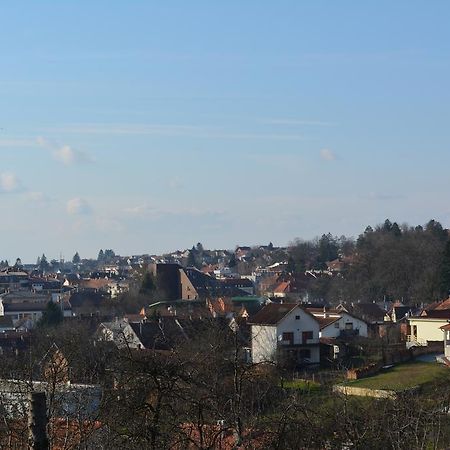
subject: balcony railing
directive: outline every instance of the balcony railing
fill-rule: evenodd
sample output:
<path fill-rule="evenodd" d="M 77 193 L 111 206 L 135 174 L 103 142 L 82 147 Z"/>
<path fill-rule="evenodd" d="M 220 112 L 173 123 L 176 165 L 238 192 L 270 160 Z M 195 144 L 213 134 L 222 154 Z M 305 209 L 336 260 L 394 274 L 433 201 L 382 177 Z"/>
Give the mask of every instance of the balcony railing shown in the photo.
<path fill-rule="evenodd" d="M 314 345 L 319 344 L 319 339 L 317 338 L 311 338 L 313 339 L 309 339 L 297 341 L 285 340 L 279 341 L 280 346 L 299 346 L 297 347 L 308 345 Z"/>

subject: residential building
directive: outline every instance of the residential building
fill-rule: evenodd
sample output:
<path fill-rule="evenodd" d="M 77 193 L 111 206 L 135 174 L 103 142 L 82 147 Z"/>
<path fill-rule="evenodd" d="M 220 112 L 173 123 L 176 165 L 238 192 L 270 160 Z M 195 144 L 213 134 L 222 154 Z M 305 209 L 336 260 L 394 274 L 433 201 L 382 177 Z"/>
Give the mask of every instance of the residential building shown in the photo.
<path fill-rule="evenodd" d="M 254 363 L 267 362 L 278 362 L 288 360 L 294 364 L 318 364 L 320 360 L 320 350 L 319 337 L 320 325 L 318 320 L 309 312 L 297 304 L 279 304 L 271 303 L 262 308 L 249 322 L 251 329 L 252 359 Z"/>
<path fill-rule="evenodd" d="M 319 308 L 312 308 L 306 307 L 306 309 L 320 321 L 320 337 L 333 338 L 339 338 L 357 336 L 368 337 L 368 324 L 363 320 L 343 310 L 339 311 L 335 309 Z"/>

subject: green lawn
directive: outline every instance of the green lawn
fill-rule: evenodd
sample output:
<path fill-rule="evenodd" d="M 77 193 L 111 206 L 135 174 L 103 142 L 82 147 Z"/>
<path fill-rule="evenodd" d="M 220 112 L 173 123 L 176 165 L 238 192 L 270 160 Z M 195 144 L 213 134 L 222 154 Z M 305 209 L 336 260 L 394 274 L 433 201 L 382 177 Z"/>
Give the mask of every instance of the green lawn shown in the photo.
<path fill-rule="evenodd" d="M 297 380 L 289 381 L 284 381 L 283 383 L 283 387 L 287 389 L 295 389 L 303 391 L 317 391 L 321 389 L 321 388 L 320 384 L 309 380 L 299 379 L 295 379 Z"/>
<path fill-rule="evenodd" d="M 372 389 L 379 389 L 394 390 L 398 391 L 423 385 L 440 379 L 448 380 L 450 376 L 450 369 L 437 363 L 412 362 L 398 365 L 392 368 L 373 376 L 354 381 L 344 383 L 350 386 Z"/>

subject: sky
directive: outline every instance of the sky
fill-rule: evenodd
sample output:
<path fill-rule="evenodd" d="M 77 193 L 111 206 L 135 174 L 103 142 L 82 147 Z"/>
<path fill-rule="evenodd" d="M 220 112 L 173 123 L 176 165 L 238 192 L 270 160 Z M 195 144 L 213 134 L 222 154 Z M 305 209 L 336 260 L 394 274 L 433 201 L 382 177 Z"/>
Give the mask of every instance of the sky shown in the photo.
<path fill-rule="evenodd" d="M 420 225 L 433 218 L 450 227 L 448 172 L 450 165 L 450 27 L 450 3 L 445 1 L 302 1 L 298 0 L 156 1 L 87 1 L 67 2 L 42 0 L 38 2 L 3 2 L 0 19 L 0 203 L 2 212 L 0 258 L 33 262 L 44 252 L 48 258 L 96 257 L 100 248 L 111 248 L 121 255 L 168 252 L 202 242 L 205 248 L 233 248 L 237 245 L 287 244 L 296 238 L 308 239 L 326 232 L 356 236 L 367 226 L 390 220 Z"/>

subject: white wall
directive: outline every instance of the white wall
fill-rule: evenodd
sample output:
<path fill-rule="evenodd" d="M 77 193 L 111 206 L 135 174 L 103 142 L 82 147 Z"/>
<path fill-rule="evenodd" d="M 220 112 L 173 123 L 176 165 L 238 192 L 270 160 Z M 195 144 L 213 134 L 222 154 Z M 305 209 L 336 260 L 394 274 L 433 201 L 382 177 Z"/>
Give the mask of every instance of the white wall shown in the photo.
<path fill-rule="evenodd" d="M 289 313 L 278 325 L 277 330 L 278 339 L 281 341 L 283 332 L 294 332 L 294 345 L 298 345 L 302 344 L 302 332 L 311 331 L 313 332 L 313 340 L 307 343 L 318 343 L 319 335 L 319 324 L 311 315 L 305 312 L 302 308 L 297 307 Z M 296 316 L 300 316 L 300 318 L 296 320 Z"/>
<path fill-rule="evenodd" d="M 277 346 L 282 347 L 282 343 L 283 333 L 293 333 L 294 340 L 293 344 L 299 346 L 298 349 L 303 348 L 311 350 L 310 363 L 320 363 L 319 333 L 319 324 L 311 315 L 305 312 L 302 308 L 296 307 L 279 322 L 278 326 L 256 325 L 251 325 L 252 335 L 252 362 L 257 363 L 268 361 L 276 362 Z M 306 344 L 316 344 L 314 345 L 307 345 L 300 347 L 302 343 L 302 333 L 310 330 L 313 334 L 312 339 L 308 340 Z M 296 319 L 297 315 L 300 318 Z"/>
<path fill-rule="evenodd" d="M 345 331 L 347 323 L 353 323 L 353 330 L 359 330 L 359 336 L 366 337 L 368 336 L 368 329 L 367 324 L 363 321 L 346 313 L 342 311 L 340 319 L 336 322 L 332 323 L 326 327 L 322 329 L 320 333 L 320 337 L 336 338 L 339 337 L 341 331 Z"/>
<path fill-rule="evenodd" d="M 417 326 L 417 339 L 420 343 L 420 341 L 444 341 L 444 334 L 440 327 L 448 324 L 448 319 L 414 318 L 409 318 L 409 323 L 411 327 L 411 335 L 413 335 L 413 326 Z"/>

